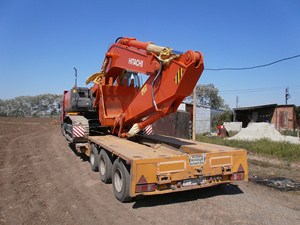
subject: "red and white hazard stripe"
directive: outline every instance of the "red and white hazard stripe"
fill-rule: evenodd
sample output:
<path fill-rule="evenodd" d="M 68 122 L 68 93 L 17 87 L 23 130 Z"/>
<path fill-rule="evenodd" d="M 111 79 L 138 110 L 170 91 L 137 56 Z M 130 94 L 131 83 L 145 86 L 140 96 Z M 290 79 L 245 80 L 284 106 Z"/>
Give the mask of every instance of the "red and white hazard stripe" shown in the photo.
<path fill-rule="evenodd" d="M 153 135 L 153 130 L 152 125 L 150 125 L 146 126 L 143 130 L 143 134 L 148 135 Z"/>
<path fill-rule="evenodd" d="M 85 131 L 83 127 L 81 126 L 73 126 L 73 136 L 78 137 L 84 137 L 84 131 Z"/>

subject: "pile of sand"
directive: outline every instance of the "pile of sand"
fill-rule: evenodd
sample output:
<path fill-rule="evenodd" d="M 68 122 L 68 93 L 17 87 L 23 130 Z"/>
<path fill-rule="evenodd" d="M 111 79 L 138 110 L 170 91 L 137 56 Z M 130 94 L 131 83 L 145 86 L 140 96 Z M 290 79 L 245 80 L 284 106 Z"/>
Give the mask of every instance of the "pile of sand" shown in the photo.
<path fill-rule="evenodd" d="M 230 140 L 247 140 L 251 141 L 266 138 L 271 140 L 274 141 L 280 142 L 284 141 L 289 142 L 295 144 L 300 144 L 300 139 L 296 137 L 286 136 L 282 135 L 275 129 L 274 124 L 264 123 L 250 123 L 247 128 L 242 128 L 242 129 L 239 133 L 232 137 L 228 138 Z"/>

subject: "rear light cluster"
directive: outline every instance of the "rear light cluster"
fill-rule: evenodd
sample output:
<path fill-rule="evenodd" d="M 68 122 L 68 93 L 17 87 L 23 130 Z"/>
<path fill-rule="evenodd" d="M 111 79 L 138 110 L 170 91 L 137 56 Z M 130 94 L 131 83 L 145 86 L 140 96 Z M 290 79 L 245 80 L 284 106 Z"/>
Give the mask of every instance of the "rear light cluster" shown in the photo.
<path fill-rule="evenodd" d="M 155 191 L 156 187 L 156 184 L 154 183 L 147 183 L 147 181 L 143 174 L 139 180 L 137 184 L 136 185 L 135 192 L 137 193 L 146 192 L 150 192 Z"/>
<path fill-rule="evenodd" d="M 241 163 L 237 171 L 237 172 L 232 174 L 230 180 L 231 178 L 231 181 L 243 180 L 245 176 L 244 175 L 244 169 Z"/>
<path fill-rule="evenodd" d="M 150 192 L 155 191 L 156 187 L 156 185 L 154 184 L 137 184 L 136 187 L 135 192 L 137 193 L 146 192 Z"/>
<path fill-rule="evenodd" d="M 243 180 L 244 178 L 244 173 L 233 173 L 231 177 L 231 181 Z"/>

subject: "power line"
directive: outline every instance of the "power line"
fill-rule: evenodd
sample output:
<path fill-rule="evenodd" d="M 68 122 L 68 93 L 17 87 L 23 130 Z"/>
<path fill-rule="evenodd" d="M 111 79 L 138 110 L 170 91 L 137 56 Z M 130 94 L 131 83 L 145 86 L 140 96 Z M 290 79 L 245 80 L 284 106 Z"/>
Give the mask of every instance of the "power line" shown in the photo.
<path fill-rule="evenodd" d="M 285 87 L 267 87 L 263 88 L 255 88 L 243 89 L 227 90 L 220 91 L 219 93 L 224 93 L 222 94 L 229 93 L 234 93 L 249 92 L 256 92 L 270 90 L 276 90 L 284 88 Z"/>
<path fill-rule="evenodd" d="M 222 90 L 224 91 L 220 90 L 219 93 L 222 94 L 228 94 L 245 93 L 261 92 L 275 90 L 280 90 L 280 91 L 284 89 L 286 87 L 280 86 L 282 87 L 270 87 L 254 88 L 243 89 L 227 90 Z M 292 88 L 299 88 L 300 86 L 300 85 L 292 85 L 288 87 Z"/>
<path fill-rule="evenodd" d="M 212 71 L 216 71 L 233 70 L 233 71 L 240 70 L 248 70 L 264 67 L 270 66 L 272 65 L 280 62 L 289 60 L 300 57 L 300 55 L 296 55 L 294 56 L 293 56 L 285 58 L 278 60 L 275 61 L 270 63 L 259 65 L 249 67 L 245 67 L 229 68 L 231 67 L 227 68 L 205 68 L 205 70 Z"/>
<path fill-rule="evenodd" d="M 278 90 L 280 91 L 286 88 L 285 86 L 279 86 L 275 87 L 267 87 L 251 88 L 239 89 L 225 90 L 221 90 L 217 93 L 222 94 L 228 94 L 245 93 L 263 92 L 266 91 Z M 296 88 L 297 89 L 300 88 L 300 85 L 296 84 L 294 85 L 289 85 L 289 88 L 292 88 L 294 92 Z M 198 90 L 195 92 L 199 93 L 202 92 Z"/>
<path fill-rule="evenodd" d="M 223 92 L 221 91 L 218 93 L 223 94 L 232 94 L 245 93 L 249 93 L 262 92 L 275 90 L 279 90 L 280 89 L 269 88 L 269 89 L 267 88 L 265 89 L 259 89 L 247 90 L 231 91 Z"/>

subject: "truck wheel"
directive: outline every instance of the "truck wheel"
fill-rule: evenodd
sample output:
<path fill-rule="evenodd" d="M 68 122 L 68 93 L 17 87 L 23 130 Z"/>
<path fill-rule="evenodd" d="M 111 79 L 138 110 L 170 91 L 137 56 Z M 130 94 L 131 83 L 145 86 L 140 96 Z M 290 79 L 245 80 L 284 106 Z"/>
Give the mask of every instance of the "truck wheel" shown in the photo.
<path fill-rule="evenodd" d="M 124 164 L 122 163 L 120 159 L 116 159 L 113 165 L 112 172 L 112 182 L 114 194 L 117 199 L 122 202 L 126 202 L 131 200 L 131 197 L 129 196 L 130 176 L 128 171 Z"/>
<path fill-rule="evenodd" d="M 91 146 L 90 155 L 90 162 L 91 170 L 95 172 L 97 172 L 98 171 L 99 157 L 98 151 L 96 147 L 93 145 Z"/>
<path fill-rule="evenodd" d="M 106 151 L 105 150 L 101 150 L 100 152 L 99 159 L 99 166 L 98 164 L 100 179 L 105 183 L 109 183 L 111 182 L 112 174 L 112 162 L 109 157 Z"/>

